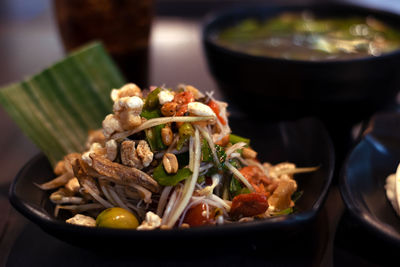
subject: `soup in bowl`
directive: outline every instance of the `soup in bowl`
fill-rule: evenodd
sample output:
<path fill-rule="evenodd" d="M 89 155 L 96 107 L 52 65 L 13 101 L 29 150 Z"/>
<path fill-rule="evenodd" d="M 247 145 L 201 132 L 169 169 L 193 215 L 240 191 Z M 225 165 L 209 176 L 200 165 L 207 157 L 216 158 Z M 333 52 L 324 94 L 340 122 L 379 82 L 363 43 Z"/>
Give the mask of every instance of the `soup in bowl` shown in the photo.
<path fill-rule="evenodd" d="M 304 12 L 285 12 L 266 19 L 246 18 L 236 24 L 221 30 L 213 36 L 213 40 L 218 44 L 226 48 L 256 56 L 262 56 L 298 60 L 329 60 L 359 58 L 371 56 L 378 56 L 398 49 L 400 45 L 400 31 L 372 16 L 324 17 L 318 17 L 312 12 L 302 11 Z"/>
<path fill-rule="evenodd" d="M 297 119 L 307 116 L 316 116 L 325 123 L 334 141 L 339 157 L 345 155 L 351 127 L 355 124 L 370 117 L 373 113 L 394 102 L 400 83 L 400 67 L 399 34 L 400 16 L 386 11 L 368 8 L 358 5 L 333 3 L 291 6 L 270 6 L 260 5 L 249 7 L 234 8 L 210 15 L 203 25 L 203 43 L 210 71 L 218 86 L 232 104 L 250 116 L 268 120 Z"/>

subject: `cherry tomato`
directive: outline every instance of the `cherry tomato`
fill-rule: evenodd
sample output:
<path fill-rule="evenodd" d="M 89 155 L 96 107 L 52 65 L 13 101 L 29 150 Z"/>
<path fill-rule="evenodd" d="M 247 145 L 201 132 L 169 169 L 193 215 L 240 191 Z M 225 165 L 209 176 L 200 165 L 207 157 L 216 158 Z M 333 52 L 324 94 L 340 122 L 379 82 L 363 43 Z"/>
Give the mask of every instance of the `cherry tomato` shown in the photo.
<path fill-rule="evenodd" d="M 249 217 L 261 214 L 265 212 L 268 208 L 268 199 L 265 194 L 257 193 L 250 193 L 248 194 L 242 194 L 238 195 L 232 200 L 232 204 L 231 208 L 230 213 L 232 217 Z"/>
<path fill-rule="evenodd" d="M 194 206 L 190 208 L 186 214 L 183 222 L 188 224 L 192 227 L 206 225 L 212 224 L 214 222 L 215 216 L 215 208 L 210 206 L 209 207 L 209 215 L 207 218 L 206 205 L 207 204 L 201 203 L 199 204 Z"/>

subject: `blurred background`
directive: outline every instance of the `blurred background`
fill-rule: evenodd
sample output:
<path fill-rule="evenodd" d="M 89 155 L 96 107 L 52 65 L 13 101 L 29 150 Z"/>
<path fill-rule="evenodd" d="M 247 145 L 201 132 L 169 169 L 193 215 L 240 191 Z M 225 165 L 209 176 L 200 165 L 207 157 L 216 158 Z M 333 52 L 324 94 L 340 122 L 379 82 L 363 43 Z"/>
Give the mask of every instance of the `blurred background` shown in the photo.
<path fill-rule="evenodd" d="M 0 85 L 19 80 L 23 77 L 37 72 L 60 58 L 65 54 L 53 10 L 51 0 L 1 0 L 0 5 L 0 52 L 2 75 L 0 75 Z M 192 45 L 197 47 L 192 50 L 202 54 L 200 43 L 200 26 L 198 22 L 204 15 L 213 10 L 240 3 L 250 4 L 255 2 L 272 3 L 289 3 L 322 2 L 327 0 L 312 1 L 308 0 L 286 0 L 282 1 L 270 0 L 249 0 L 245 1 L 235 0 L 154 0 L 155 17 L 151 32 L 150 63 L 155 61 L 168 62 L 170 67 L 179 67 L 174 65 L 178 60 L 171 58 L 169 53 L 160 54 L 156 46 L 161 43 L 165 50 L 171 47 Z M 150 82 L 154 84 L 165 83 L 172 86 L 178 81 L 184 80 L 190 82 L 191 78 L 187 76 L 192 68 L 196 68 L 200 71 L 207 71 L 202 61 L 195 64 L 190 61 L 190 55 L 185 54 L 184 48 L 179 55 L 172 55 L 186 58 L 185 68 L 180 68 L 181 73 L 177 73 L 175 77 L 163 77 L 154 64 L 150 66 Z M 395 0 L 353 0 L 343 2 L 360 2 L 372 6 L 376 5 L 385 7 L 393 11 L 400 11 L 400 2 Z M 206 80 L 197 86 L 204 88 L 209 88 L 214 85 L 211 80 Z M 192 20 L 196 22 L 183 27 L 179 24 L 179 20 Z M 168 21 L 162 24 L 158 23 L 159 17 L 168 16 Z"/>

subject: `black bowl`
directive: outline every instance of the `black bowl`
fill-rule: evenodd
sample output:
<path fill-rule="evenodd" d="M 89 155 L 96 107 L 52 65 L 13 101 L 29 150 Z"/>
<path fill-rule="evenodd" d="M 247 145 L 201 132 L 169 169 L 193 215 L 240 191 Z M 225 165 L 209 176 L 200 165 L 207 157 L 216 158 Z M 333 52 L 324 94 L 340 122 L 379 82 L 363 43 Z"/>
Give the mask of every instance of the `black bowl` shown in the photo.
<path fill-rule="evenodd" d="M 245 134 L 252 138 L 252 145 L 261 152 L 261 159 L 276 163 L 283 161 L 295 162 L 299 166 L 321 166 L 316 172 L 296 176 L 298 183 L 299 189 L 305 191 L 302 197 L 297 203 L 298 212 L 290 215 L 252 222 L 233 224 L 221 226 L 207 226 L 188 229 L 159 230 L 149 231 L 122 230 L 99 228 L 90 228 L 67 224 L 53 216 L 54 207 L 50 202 L 48 193 L 37 188 L 33 183 L 42 183 L 53 177 L 51 168 L 45 157 L 41 154 L 30 160 L 17 175 L 10 189 L 10 200 L 13 206 L 26 217 L 38 225 L 46 232 L 60 239 L 76 245 L 88 247 L 114 247 L 125 243 L 129 249 L 135 249 L 146 248 L 146 244 L 162 251 L 172 249 L 171 242 L 183 244 L 203 244 L 207 242 L 207 247 L 215 245 L 216 247 L 229 246 L 239 242 L 263 243 L 267 240 L 273 240 L 274 236 L 281 239 L 285 236 L 289 237 L 297 232 L 301 231 L 314 220 L 324 201 L 331 181 L 334 167 L 334 152 L 329 136 L 321 123 L 314 119 L 309 118 L 300 121 L 258 126 L 253 122 L 246 120 L 232 120 L 232 125 L 238 129 L 237 134 Z M 210 239 L 219 241 L 213 243 Z"/>
<path fill-rule="evenodd" d="M 394 243 L 400 246 L 400 218 L 395 212 L 387 198 L 384 187 L 387 176 L 392 173 L 395 173 L 400 160 L 400 113 L 383 113 L 373 117 L 372 122 L 367 134 L 364 137 L 350 153 L 341 172 L 340 185 L 340 189 L 344 202 L 351 214 L 369 230 L 384 241 Z"/>
<path fill-rule="evenodd" d="M 368 118 L 379 109 L 394 101 L 396 93 L 400 87 L 400 50 L 375 57 L 368 57 L 356 59 L 321 61 L 312 61 L 292 60 L 262 56 L 256 56 L 231 50 L 218 45 L 214 40 L 215 35 L 220 31 L 247 18 L 266 19 L 286 11 L 301 11 L 308 10 L 319 16 L 347 16 L 358 15 L 363 16 L 372 15 L 376 18 L 387 23 L 395 28 L 400 30 L 400 16 L 389 12 L 360 6 L 341 3 L 331 3 L 329 4 L 315 4 L 288 6 L 267 6 L 263 5 L 234 8 L 210 15 L 206 20 L 203 27 L 203 43 L 210 71 L 220 88 L 228 99 L 249 114 L 271 120 L 296 119 L 306 116 L 316 116 L 325 123 L 335 143 L 339 144 L 342 140 L 335 142 L 337 136 L 342 137 L 343 132 L 348 132 L 351 126 L 360 121 Z"/>

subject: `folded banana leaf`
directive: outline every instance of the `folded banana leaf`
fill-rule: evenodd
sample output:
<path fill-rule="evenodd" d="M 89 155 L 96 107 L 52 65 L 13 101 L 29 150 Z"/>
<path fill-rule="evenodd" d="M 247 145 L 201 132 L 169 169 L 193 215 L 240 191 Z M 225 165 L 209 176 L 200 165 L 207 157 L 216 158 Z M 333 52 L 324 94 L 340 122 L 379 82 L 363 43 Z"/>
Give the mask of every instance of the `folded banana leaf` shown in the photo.
<path fill-rule="evenodd" d="M 72 152 L 83 152 L 88 130 L 101 128 L 101 123 L 104 118 L 112 109 L 112 102 L 110 98 L 111 89 L 121 87 L 125 82 L 123 77 L 101 43 L 91 43 L 72 53 L 65 58 L 39 73 L 19 83 L 12 84 L 0 89 L 0 103 L 6 111 L 21 129 L 45 154 L 53 165 L 65 155 Z"/>

